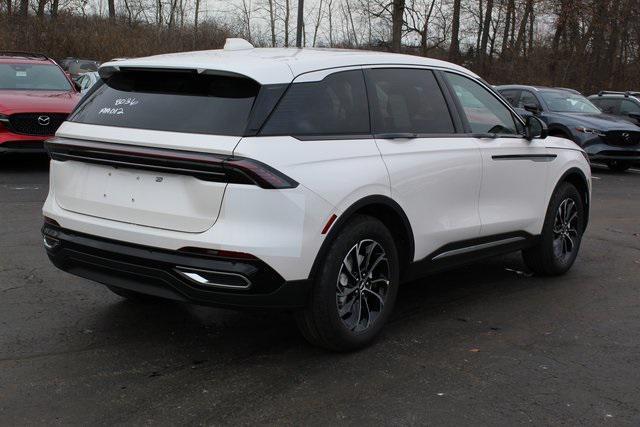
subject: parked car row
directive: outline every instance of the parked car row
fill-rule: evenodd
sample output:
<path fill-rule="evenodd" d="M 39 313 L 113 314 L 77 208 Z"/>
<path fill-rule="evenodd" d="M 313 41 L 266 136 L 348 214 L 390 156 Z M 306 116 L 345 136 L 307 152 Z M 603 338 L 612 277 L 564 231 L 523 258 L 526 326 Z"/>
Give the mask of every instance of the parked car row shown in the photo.
<path fill-rule="evenodd" d="M 493 87 L 524 117 L 534 115 L 542 119 L 549 128 L 550 135 L 562 137 L 572 140 L 587 152 L 591 160 L 607 164 L 614 171 L 624 171 L 640 160 L 640 92 L 625 92 L 603 91 L 585 98 L 581 93 L 573 89 L 522 85 L 505 85 Z M 0 52 L 0 91 L 12 91 L 10 95 L 0 96 L 0 153 L 11 151 L 42 151 L 42 140 L 52 135 L 79 99 L 77 93 L 84 95 L 100 78 L 98 73 L 99 61 L 67 57 L 57 64 L 71 80 L 71 88 L 61 78 L 62 85 L 55 86 L 52 82 L 44 82 L 42 74 L 47 69 L 51 75 L 58 74 L 55 61 L 45 55 L 26 52 Z M 111 62 L 124 60 L 128 58 L 114 58 Z M 17 115 L 10 119 L 8 115 Z"/>
<path fill-rule="evenodd" d="M 300 330 L 311 343 L 334 350 L 352 350 L 371 344 L 389 318 L 400 283 L 443 269 L 495 255 L 520 251 L 528 268 L 540 276 L 563 275 L 575 262 L 589 217 L 591 190 L 589 159 L 603 160 L 616 170 L 638 155 L 639 127 L 619 117 L 607 115 L 573 89 L 504 85 L 494 90 L 476 74 L 458 65 L 419 57 L 386 53 L 311 49 L 257 49 L 243 39 L 230 39 L 222 50 L 163 55 L 105 63 L 99 77 L 89 70 L 74 81 L 52 60 L 44 55 L 5 53 L 0 59 L 3 147 L 20 137 L 31 147 L 45 147 L 51 159 L 50 191 L 44 205 L 43 242 L 51 262 L 62 270 L 106 285 L 116 294 L 135 301 L 163 298 L 213 306 L 287 309 L 293 311 Z"/>
<path fill-rule="evenodd" d="M 520 85 L 503 85 L 495 88 L 522 116 L 533 115 L 542 119 L 548 126 L 550 135 L 570 139 L 583 148 L 593 161 L 606 163 L 611 170 L 624 171 L 640 160 L 640 100 L 637 92 L 601 92 L 586 98 L 578 92 L 570 89 Z"/>

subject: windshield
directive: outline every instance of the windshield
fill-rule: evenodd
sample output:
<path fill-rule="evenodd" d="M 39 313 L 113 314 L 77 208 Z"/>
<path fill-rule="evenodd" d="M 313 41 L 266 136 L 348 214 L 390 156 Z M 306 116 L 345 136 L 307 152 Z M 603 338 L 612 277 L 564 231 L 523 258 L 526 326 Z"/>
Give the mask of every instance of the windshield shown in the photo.
<path fill-rule="evenodd" d="M 68 91 L 72 89 L 70 83 L 58 66 L 50 64 L 0 64 L 0 90 L 37 90 Z"/>
<path fill-rule="evenodd" d="M 554 112 L 588 113 L 601 113 L 601 111 L 587 99 L 581 95 L 576 94 L 564 91 L 541 91 L 540 93 L 550 110 Z"/>

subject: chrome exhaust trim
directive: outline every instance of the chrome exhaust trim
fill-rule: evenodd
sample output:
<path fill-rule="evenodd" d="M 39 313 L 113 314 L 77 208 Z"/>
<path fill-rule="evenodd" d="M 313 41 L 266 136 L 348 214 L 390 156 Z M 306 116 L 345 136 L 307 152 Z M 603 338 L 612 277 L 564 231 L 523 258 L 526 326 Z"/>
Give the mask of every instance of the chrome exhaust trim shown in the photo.
<path fill-rule="evenodd" d="M 179 275 L 200 286 L 214 288 L 229 289 L 246 290 L 250 288 L 252 284 L 248 278 L 240 274 L 236 273 L 224 272 L 212 270 L 205 270 L 179 266 L 174 269 Z"/>

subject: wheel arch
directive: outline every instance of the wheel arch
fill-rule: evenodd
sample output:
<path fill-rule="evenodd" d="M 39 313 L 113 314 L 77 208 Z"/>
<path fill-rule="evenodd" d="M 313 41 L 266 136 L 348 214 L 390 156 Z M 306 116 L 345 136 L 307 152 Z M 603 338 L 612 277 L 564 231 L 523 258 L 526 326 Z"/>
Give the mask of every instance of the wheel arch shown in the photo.
<path fill-rule="evenodd" d="M 351 218 L 357 215 L 367 215 L 375 218 L 381 221 L 389 230 L 394 238 L 397 246 L 401 269 L 401 272 L 413 260 L 415 247 L 414 237 L 411 225 L 407 216 L 399 204 L 388 196 L 380 195 L 371 195 L 358 200 L 354 203 L 341 214 L 337 218 L 331 227 L 318 252 L 312 266 L 309 278 L 315 277 L 332 243 Z"/>
<path fill-rule="evenodd" d="M 555 123 L 548 125 L 548 132 L 550 136 L 554 136 L 561 137 L 574 141 L 574 139 L 571 131 L 564 125 Z"/>
<path fill-rule="evenodd" d="M 583 198 L 585 211 L 584 231 L 587 227 L 589 219 L 590 205 L 591 201 L 590 198 L 590 188 L 588 180 L 586 176 L 582 170 L 576 167 L 572 167 L 563 173 L 563 174 L 558 181 L 554 189 L 554 193 L 560 184 L 567 182 L 575 186 Z"/>

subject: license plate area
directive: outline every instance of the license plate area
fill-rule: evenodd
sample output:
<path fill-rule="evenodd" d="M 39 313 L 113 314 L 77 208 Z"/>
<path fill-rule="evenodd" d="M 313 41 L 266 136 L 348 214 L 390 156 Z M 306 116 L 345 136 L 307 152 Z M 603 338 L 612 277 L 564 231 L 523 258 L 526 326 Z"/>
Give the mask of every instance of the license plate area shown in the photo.
<path fill-rule="evenodd" d="M 191 232 L 202 232 L 213 226 L 217 218 L 226 185 L 225 183 L 203 181 L 191 176 L 132 169 L 73 161 L 58 162 L 52 160 L 51 167 L 57 203 L 64 209 L 111 220 L 172 230 Z"/>

